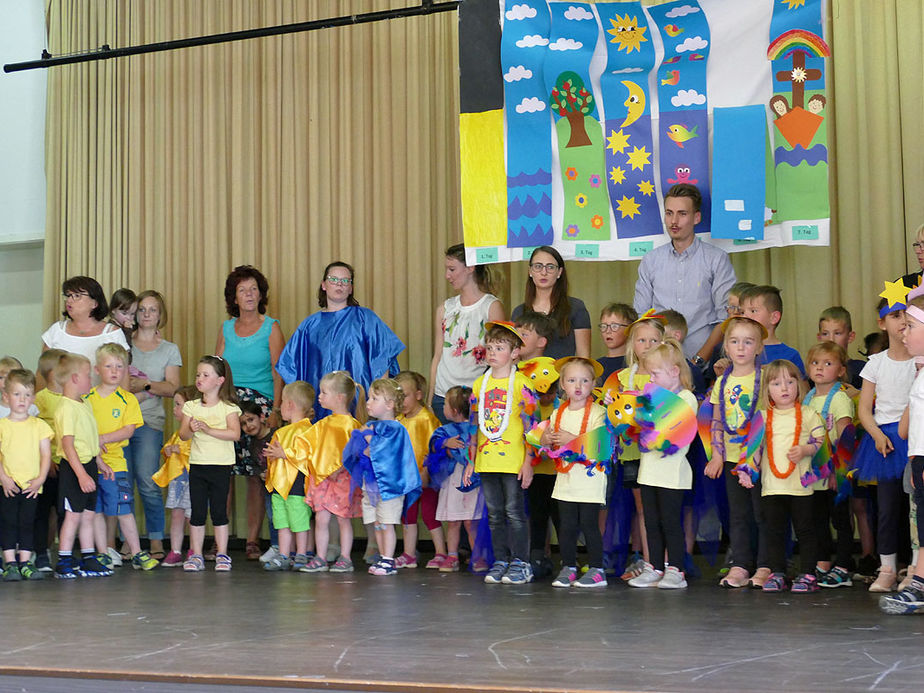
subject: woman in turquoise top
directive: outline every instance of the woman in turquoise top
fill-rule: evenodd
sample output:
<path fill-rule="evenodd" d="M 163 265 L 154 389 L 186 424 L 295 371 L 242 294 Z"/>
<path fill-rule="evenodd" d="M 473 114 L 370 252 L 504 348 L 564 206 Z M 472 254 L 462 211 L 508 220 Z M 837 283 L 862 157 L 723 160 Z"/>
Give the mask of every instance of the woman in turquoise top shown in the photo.
<path fill-rule="evenodd" d="M 278 406 L 281 402 L 282 380 L 276 372 L 275 367 L 286 340 L 277 320 L 265 315 L 269 289 L 267 280 L 260 271 L 249 265 L 235 267 L 227 277 L 224 292 L 227 312 L 232 317 L 224 322 L 217 343 L 215 353 L 225 359 L 230 365 L 239 400 L 256 402 L 271 419 L 271 426 L 278 426 Z M 248 533 L 246 550 L 248 558 L 254 560 L 260 556 L 258 538 L 265 511 L 263 490 L 258 460 L 252 458 L 250 448 L 251 438 L 242 430 L 240 440 L 235 444 L 237 457 L 232 472 L 248 477 L 247 510 Z"/>

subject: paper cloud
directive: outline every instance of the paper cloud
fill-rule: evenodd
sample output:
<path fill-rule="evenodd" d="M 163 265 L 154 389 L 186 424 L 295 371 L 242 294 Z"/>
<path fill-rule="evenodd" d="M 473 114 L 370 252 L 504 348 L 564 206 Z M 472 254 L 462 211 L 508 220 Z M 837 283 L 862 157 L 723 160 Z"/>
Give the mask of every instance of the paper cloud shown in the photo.
<path fill-rule="evenodd" d="M 505 14 L 505 20 L 512 21 L 521 20 L 536 17 L 537 13 L 536 9 L 526 4 L 521 4 L 517 5 L 513 5 Z"/>
<path fill-rule="evenodd" d="M 549 44 L 549 49 L 555 51 L 560 51 L 577 50 L 583 47 L 582 43 L 573 39 L 567 38 L 560 38 L 555 42 Z"/>
<path fill-rule="evenodd" d="M 618 70 L 611 71 L 612 74 L 622 74 L 629 73 L 644 72 L 643 68 L 637 67 L 629 67 Z"/>
<path fill-rule="evenodd" d="M 569 6 L 568 10 L 564 14 L 564 18 L 570 20 L 589 20 L 594 18 L 594 14 L 591 12 L 581 7 Z"/>
<path fill-rule="evenodd" d="M 509 83 L 531 78 L 533 76 L 533 72 L 529 69 L 522 65 L 512 66 L 504 75 L 504 80 Z"/>
<path fill-rule="evenodd" d="M 705 95 L 699 93 L 694 89 L 685 90 L 681 89 L 671 98 L 671 102 L 674 107 L 684 107 L 694 105 L 701 105 L 705 103 L 706 99 Z"/>
<path fill-rule="evenodd" d="M 543 111 L 546 107 L 546 102 L 536 97 L 531 97 L 529 98 L 524 98 L 515 108 L 516 112 L 521 114 L 524 113 L 531 113 Z"/>
<path fill-rule="evenodd" d="M 697 35 L 697 36 L 688 38 L 679 45 L 677 46 L 676 51 L 680 53 L 688 51 L 699 50 L 704 48 L 708 45 L 708 41 L 704 40 L 702 37 Z"/>
<path fill-rule="evenodd" d="M 674 18 L 683 17 L 689 14 L 692 14 L 700 11 L 699 8 L 688 5 L 684 5 L 675 8 L 669 11 L 665 14 L 665 17 L 673 19 Z"/>
<path fill-rule="evenodd" d="M 544 46 L 549 43 L 549 39 L 545 38 L 540 35 L 528 35 L 516 42 L 516 46 L 522 48 L 526 48 L 540 46 Z"/>

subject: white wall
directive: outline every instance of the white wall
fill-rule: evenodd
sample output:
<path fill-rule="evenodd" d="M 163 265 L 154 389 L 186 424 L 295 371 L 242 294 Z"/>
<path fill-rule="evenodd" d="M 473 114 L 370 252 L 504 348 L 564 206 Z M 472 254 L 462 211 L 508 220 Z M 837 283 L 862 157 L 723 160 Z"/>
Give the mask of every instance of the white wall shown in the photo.
<path fill-rule="evenodd" d="M 42 298 L 43 246 L 45 223 L 44 133 L 46 78 L 46 70 L 33 70 L 15 73 L 0 73 L 0 353 L 16 355 L 26 367 L 35 368 L 40 346 Z M 3 21 L 0 25 L 0 61 L 4 64 L 37 59 L 45 45 L 44 0 L 0 0 Z"/>

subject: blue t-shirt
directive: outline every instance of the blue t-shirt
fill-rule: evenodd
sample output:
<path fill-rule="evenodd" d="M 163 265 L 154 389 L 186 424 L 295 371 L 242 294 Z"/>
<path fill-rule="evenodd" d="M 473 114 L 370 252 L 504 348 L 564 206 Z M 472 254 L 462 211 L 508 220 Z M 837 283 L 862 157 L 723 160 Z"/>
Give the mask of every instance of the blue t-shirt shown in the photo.
<path fill-rule="evenodd" d="M 766 345 L 760 357 L 760 365 L 765 365 L 775 360 L 781 359 L 788 360 L 796 366 L 804 379 L 806 376 L 804 365 L 801 356 L 797 350 L 783 343 L 772 345 Z"/>
<path fill-rule="evenodd" d="M 265 316 L 262 325 L 254 334 L 246 337 L 238 337 L 234 329 L 236 318 L 226 320 L 223 325 L 224 350 L 222 357 L 230 364 L 235 387 L 246 387 L 255 390 L 272 401 L 274 394 L 273 368 L 269 344 L 269 338 L 275 319 Z"/>

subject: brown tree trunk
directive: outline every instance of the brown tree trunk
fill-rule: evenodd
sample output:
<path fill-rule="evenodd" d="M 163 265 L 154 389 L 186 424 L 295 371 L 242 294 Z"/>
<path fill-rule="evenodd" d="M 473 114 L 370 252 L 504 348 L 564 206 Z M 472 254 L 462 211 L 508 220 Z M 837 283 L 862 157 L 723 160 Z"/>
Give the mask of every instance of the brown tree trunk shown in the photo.
<path fill-rule="evenodd" d="M 592 144 L 590 139 L 586 131 L 584 123 L 584 114 L 580 113 L 568 112 L 566 115 L 570 127 L 571 133 L 570 138 L 565 148 L 587 146 Z"/>

